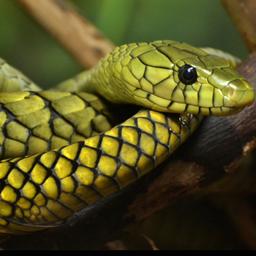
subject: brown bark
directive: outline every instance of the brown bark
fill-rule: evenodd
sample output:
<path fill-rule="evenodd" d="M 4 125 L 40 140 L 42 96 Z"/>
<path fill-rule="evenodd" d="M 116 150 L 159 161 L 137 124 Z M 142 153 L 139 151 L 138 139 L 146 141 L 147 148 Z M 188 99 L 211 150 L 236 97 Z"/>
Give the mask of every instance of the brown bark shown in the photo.
<path fill-rule="evenodd" d="M 256 103 L 236 115 L 224 118 L 210 117 L 205 120 L 199 129 L 184 146 L 179 149 L 172 157 L 156 170 L 120 193 L 102 203 L 95 206 L 91 209 L 83 211 L 70 219 L 66 225 L 57 229 L 30 235 L 10 238 L 2 247 L 11 248 L 14 244 L 16 248 L 45 248 L 92 249 L 101 247 L 103 243 L 116 238 L 119 232 L 127 225 L 141 221 L 185 195 L 197 192 L 202 193 L 234 193 L 245 194 L 255 192 L 255 179 L 248 179 L 248 173 L 243 171 L 244 159 L 248 160 L 255 150 L 256 114 Z M 47 13 L 47 18 L 50 16 L 46 10 L 52 3 L 57 8 L 61 9 L 59 5 L 55 5 L 57 1 L 37 0 L 37 9 L 32 9 L 36 16 L 42 17 L 38 21 L 49 24 L 45 27 L 51 31 L 52 23 L 62 22 L 62 19 L 45 21 L 46 16 L 39 12 Z M 252 55 L 240 66 L 239 71 L 256 87 L 256 55 Z M 74 29 L 56 38 L 61 41 L 72 41 Z M 93 61 L 100 57 L 86 45 L 83 53 L 88 59 L 88 54 L 94 55 Z M 81 45 L 78 51 L 82 51 L 84 42 L 82 38 L 76 37 L 76 44 Z M 89 37 L 91 36 L 90 29 L 86 26 L 80 29 Z M 70 20 L 65 16 L 66 23 L 54 26 L 58 30 L 61 26 L 66 27 Z M 33 7 L 34 0 L 19 0 Z M 246 181 L 244 186 L 240 186 L 243 179 Z M 93 62 L 85 63 L 89 67 Z"/>
<path fill-rule="evenodd" d="M 209 117 L 203 123 L 200 128 L 183 147 L 165 163 L 154 172 L 145 177 L 125 190 L 88 210 L 83 211 L 70 219 L 66 225 L 57 229 L 26 236 L 12 237 L 3 244 L 3 248 L 11 248 L 14 244 L 16 248 L 61 248 L 72 249 L 76 248 L 93 249 L 101 247 L 104 242 L 115 239 L 125 226 L 141 221 L 185 195 L 197 192 L 202 193 L 224 193 L 243 194 L 255 193 L 255 179 L 248 179 L 252 173 L 245 175 L 241 167 L 244 159 L 249 158 L 255 149 L 256 115 L 256 103 L 234 116 L 222 118 Z M 256 89 L 256 56 L 252 55 L 249 59 L 242 64 L 239 70 L 247 79 L 251 81 Z M 245 183 L 242 187 L 244 178 Z"/>
<path fill-rule="evenodd" d="M 255 222 L 256 212 L 255 195 L 250 195 L 245 197 L 239 195 L 232 198 L 229 197 L 225 198 L 225 196 L 221 198 L 216 198 L 213 200 L 219 209 L 220 206 L 225 209 L 235 229 L 246 246 L 248 248 L 255 250 L 256 248 L 256 220 Z"/>
<path fill-rule="evenodd" d="M 256 10 L 256 1 L 254 0 L 222 0 L 222 2 L 228 13 L 235 24 L 245 42 L 247 46 L 250 51 L 255 51 L 256 49 L 256 20 L 255 16 Z"/>
<path fill-rule="evenodd" d="M 34 1 L 28 0 L 18 0 L 40 24 L 51 34 L 73 55 L 76 60 L 86 68 L 90 68 L 96 64 L 100 58 L 106 55 L 113 48 L 113 44 L 106 38 L 86 19 L 78 14 L 70 4 L 63 0 L 38 0 Z"/>

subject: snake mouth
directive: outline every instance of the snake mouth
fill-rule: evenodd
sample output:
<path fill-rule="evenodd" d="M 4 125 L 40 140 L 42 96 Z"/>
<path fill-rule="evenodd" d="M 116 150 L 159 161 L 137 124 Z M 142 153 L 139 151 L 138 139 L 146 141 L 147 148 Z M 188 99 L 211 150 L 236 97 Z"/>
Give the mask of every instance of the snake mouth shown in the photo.
<path fill-rule="evenodd" d="M 242 107 L 211 107 L 213 108 L 209 108 L 210 114 L 210 115 L 221 116 L 226 116 L 238 113 L 239 112 L 244 108 Z"/>
<path fill-rule="evenodd" d="M 251 105 L 254 102 L 255 98 L 255 93 L 253 88 L 251 87 L 240 89 L 235 88 L 231 86 L 227 88 L 223 91 L 224 96 L 222 102 L 223 103 L 216 106 L 215 107 L 213 102 L 209 102 L 208 106 L 202 106 L 194 104 L 184 104 L 185 108 L 186 109 L 182 112 L 190 113 L 195 115 L 197 114 L 201 114 L 206 116 L 210 115 L 221 116 L 225 116 L 235 114 L 239 112 L 244 108 Z M 178 103 L 178 104 L 182 106 L 182 103 Z M 243 82 L 242 80 L 243 84 L 246 84 Z"/>
<path fill-rule="evenodd" d="M 175 112 L 171 112 L 170 114 L 176 114 L 178 115 L 186 113 L 188 114 L 197 115 L 210 116 L 208 115 L 221 116 L 226 116 L 238 113 L 239 112 L 245 107 L 243 106 L 238 106 L 236 105 L 235 107 L 227 106 L 223 106 L 203 107 L 195 105 L 189 104 L 187 104 L 185 110 L 179 113 Z"/>

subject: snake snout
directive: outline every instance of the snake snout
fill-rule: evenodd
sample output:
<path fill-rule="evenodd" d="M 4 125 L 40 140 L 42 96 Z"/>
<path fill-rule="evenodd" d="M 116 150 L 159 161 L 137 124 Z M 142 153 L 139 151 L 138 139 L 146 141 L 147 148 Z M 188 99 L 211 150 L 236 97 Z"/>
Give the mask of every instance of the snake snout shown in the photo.
<path fill-rule="evenodd" d="M 239 108 L 244 107 L 250 105 L 254 102 L 255 98 L 255 93 L 253 88 L 250 83 L 245 80 L 241 79 L 242 80 L 234 80 L 236 81 L 230 83 L 224 90 L 224 104 L 226 107 Z"/>

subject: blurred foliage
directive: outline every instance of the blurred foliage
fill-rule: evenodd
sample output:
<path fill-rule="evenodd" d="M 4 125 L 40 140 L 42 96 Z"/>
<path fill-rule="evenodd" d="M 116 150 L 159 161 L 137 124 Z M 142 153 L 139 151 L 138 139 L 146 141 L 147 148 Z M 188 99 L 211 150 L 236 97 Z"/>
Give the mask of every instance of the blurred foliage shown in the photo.
<path fill-rule="evenodd" d="M 241 39 L 221 5 L 219 0 L 206 1 L 202 0 L 77 0 L 71 2 L 78 7 L 79 12 L 91 21 L 109 38 L 116 44 L 120 44 L 135 41 L 148 41 L 160 39 L 172 39 L 187 42 L 199 46 L 209 46 L 224 50 L 243 58 L 248 54 Z M 77 73 L 82 69 L 65 50 L 60 47 L 58 43 L 35 23 L 14 0 L 0 0 L 0 33 L 1 37 L 0 44 L 0 56 L 7 60 L 12 65 L 20 69 L 37 83 L 47 88 Z M 234 249 L 243 248 L 235 234 L 231 224 L 224 213 L 205 201 L 195 202 L 185 200 L 161 212 L 141 225 L 135 227 L 137 234 L 144 233 L 152 238 L 161 249 Z M 132 243 L 132 238 L 125 238 Z M 133 248 L 134 244 L 128 247 Z"/>
<path fill-rule="evenodd" d="M 200 46 L 209 46 L 222 49 L 230 52 L 240 57 L 246 57 L 246 51 L 237 31 L 236 31 L 221 5 L 219 0 L 206 1 L 204 0 L 144 0 L 72 0 L 71 2 L 76 5 L 78 10 L 102 30 L 104 34 L 108 37 L 116 44 L 120 44 L 135 41 L 149 41 L 159 39 L 171 39 L 183 41 Z M 1 0 L 0 3 L 0 33 L 1 37 L 0 44 L 0 56 L 21 70 L 35 81 L 46 88 L 55 84 L 77 73 L 82 69 L 72 58 L 66 51 L 61 48 L 57 42 L 37 25 L 22 9 L 16 2 L 16 0 Z"/>

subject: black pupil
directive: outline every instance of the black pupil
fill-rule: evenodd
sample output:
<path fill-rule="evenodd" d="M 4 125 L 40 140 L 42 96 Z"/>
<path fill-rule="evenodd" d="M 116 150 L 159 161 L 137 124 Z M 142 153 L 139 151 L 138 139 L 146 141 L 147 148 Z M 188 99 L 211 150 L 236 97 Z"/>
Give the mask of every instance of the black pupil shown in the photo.
<path fill-rule="evenodd" d="M 195 83 L 197 80 L 197 75 L 196 68 L 193 67 L 187 64 L 186 64 L 180 68 L 179 71 L 179 78 L 181 82 L 187 85 Z"/>

